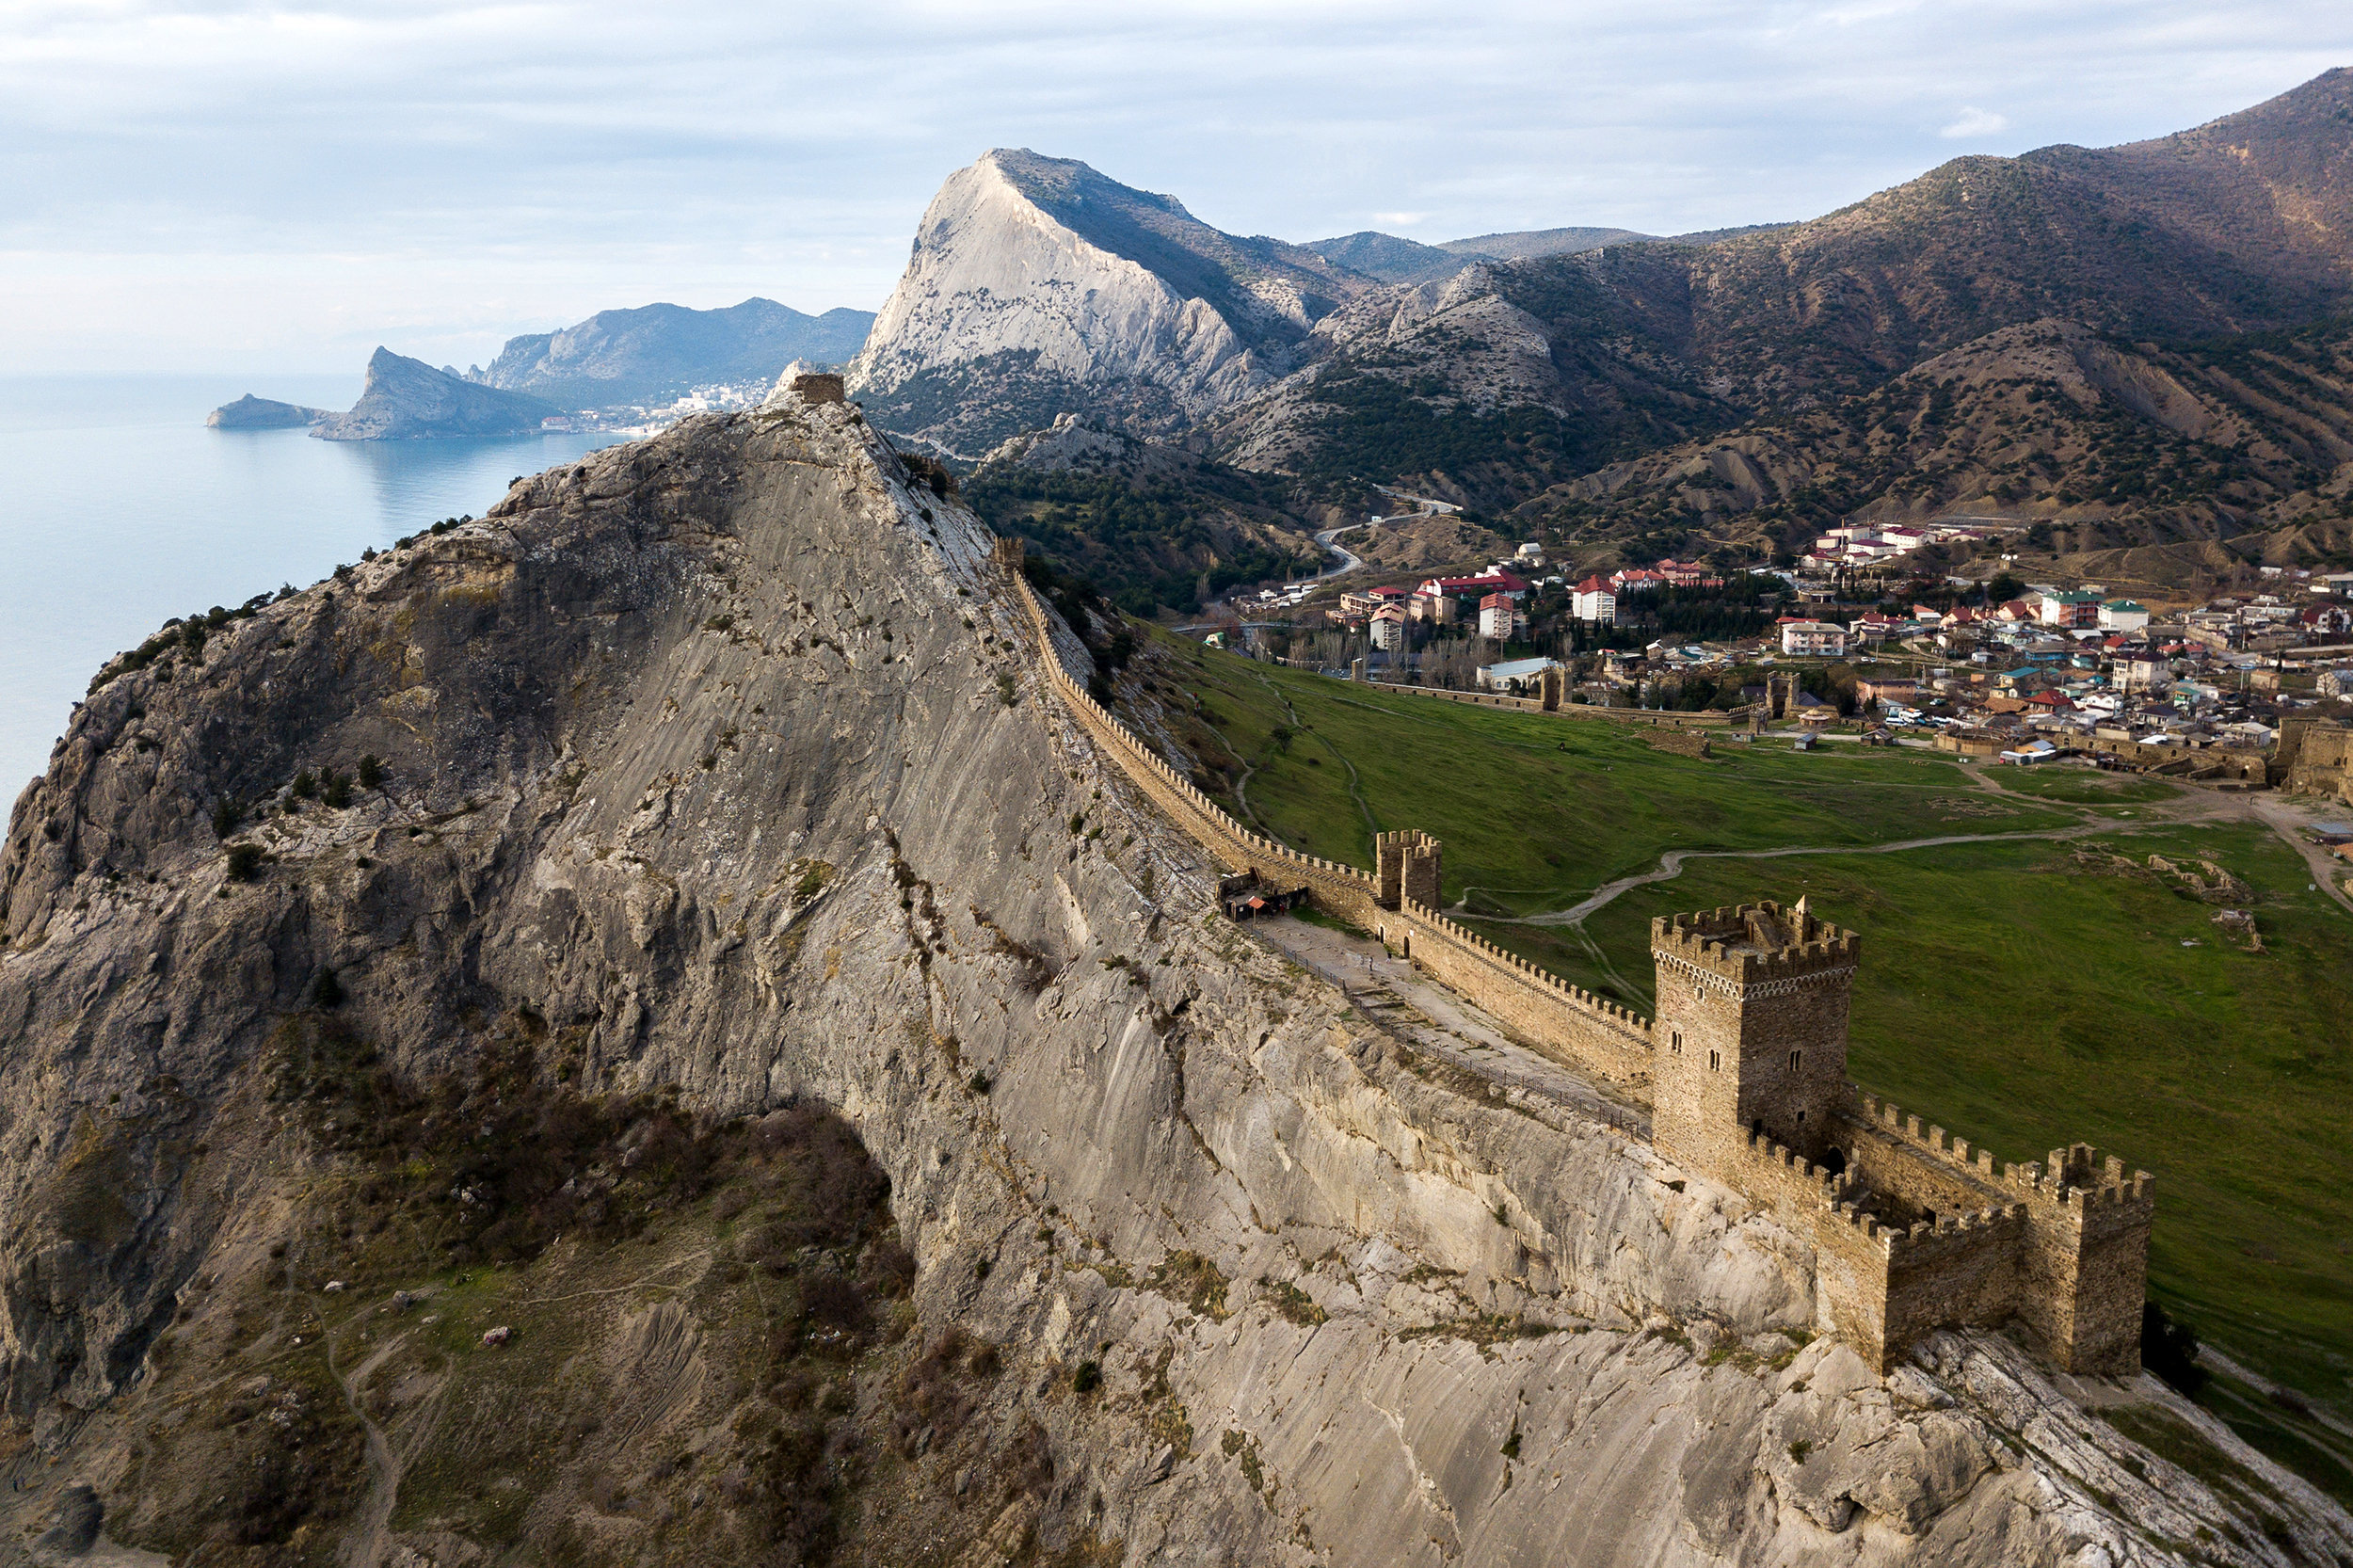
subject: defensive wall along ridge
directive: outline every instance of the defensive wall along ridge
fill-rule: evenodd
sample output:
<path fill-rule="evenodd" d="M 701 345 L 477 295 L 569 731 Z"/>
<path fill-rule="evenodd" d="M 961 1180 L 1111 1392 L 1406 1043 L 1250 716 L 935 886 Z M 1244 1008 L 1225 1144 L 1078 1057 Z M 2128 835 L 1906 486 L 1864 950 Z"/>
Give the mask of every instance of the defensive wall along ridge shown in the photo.
<path fill-rule="evenodd" d="M 1738 1192 L 1815 1244 L 1819 1309 L 1826 1325 L 1882 1371 L 1921 1336 L 1941 1326 L 2023 1323 L 2065 1370 L 2122 1375 L 2137 1369 L 2154 1180 L 2082 1144 L 2051 1151 L 2046 1163 L 2009 1164 L 1860 1089 L 1846 1078 L 1849 1002 L 1861 938 L 1811 914 L 1769 901 L 1655 920 L 1652 937 L 1659 1013 L 1648 1020 L 1504 952 L 1437 910 L 1442 845 L 1418 830 L 1378 834 L 1373 873 L 1299 853 L 1241 824 L 1096 701 L 1064 665 L 1043 609 L 1021 570 L 1021 541 L 1000 539 L 997 549 L 1045 653 L 1043 675 L 1081 727 L 1165 815 L 1224 867 L 1306 895 L 1320 910 L 1364 928 L 1563 1066 L 1609 1083 L 1651 1108 L 1654 1144 L 1664 1156 Z"/>

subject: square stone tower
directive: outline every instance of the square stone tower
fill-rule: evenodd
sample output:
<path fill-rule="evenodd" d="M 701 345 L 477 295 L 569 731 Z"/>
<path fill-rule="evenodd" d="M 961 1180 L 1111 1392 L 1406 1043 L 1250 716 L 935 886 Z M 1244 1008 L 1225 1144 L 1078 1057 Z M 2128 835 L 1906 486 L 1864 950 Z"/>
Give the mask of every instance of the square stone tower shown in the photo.
<path fill-rule="evenodd" d="M 1859 952 L 1859 936 L 1814 918 L 1802 898 L 1793 909 L 1770 901 L 1653 920 L 1657 1006 L 1654 1032 L 1654 1141 L 1660 1150 L 1703 1171 L 1730 1172 L 1747 1132 L 1758 1130 L 1808 1160 L 1821 1161 L 1833 1146 L 1832 1118 L 1844 1103 L 1850 988 Z"/>
<path fill-rule="evenodd" d="M 1433 909 L 1438 907 L 1442 847 L 1439 840 L 1420 829 L 1381 833 L 1376 839 L 1377 901 L 1382 907 L 1395 909 L 1406 899 Z"/>

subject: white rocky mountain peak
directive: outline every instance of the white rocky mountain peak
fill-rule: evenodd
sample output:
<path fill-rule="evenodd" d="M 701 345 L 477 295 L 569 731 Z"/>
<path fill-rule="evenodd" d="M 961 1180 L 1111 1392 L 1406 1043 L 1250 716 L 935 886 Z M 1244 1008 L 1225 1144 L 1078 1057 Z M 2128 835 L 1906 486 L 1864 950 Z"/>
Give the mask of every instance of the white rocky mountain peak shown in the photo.
<path fill-rule="evenodd" d="M 1080 163 L 1043 157 L 1026 150 L 996 150 L 949 177 L 922 217 L 908 267 L 851 370 L 852 390 L 871 400 L 885 424 L 977 454 L 1019 429 L 1040 426 L 1069 409 L 1106 410 L 1140 428 L 1177 428 L 1260 390 L 1292 368 L 1313 323 L 1374 282 L 1279 240 L 1231 236 L 1193 218 L 1176 200 L 1123 186 Z"/>

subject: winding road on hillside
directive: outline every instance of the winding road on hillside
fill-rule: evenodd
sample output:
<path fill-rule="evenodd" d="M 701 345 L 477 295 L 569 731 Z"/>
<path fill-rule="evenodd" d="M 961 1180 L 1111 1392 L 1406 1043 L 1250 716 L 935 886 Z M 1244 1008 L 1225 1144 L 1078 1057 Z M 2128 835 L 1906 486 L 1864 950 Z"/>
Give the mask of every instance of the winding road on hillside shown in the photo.
<path fill-rule="evenodd" d="M 1337 559 L 1318 574 L 1320 579 L 1333 577 L 1363 567 L 1363 560 L 1336 542 L 1338 536 L 1370 525 L 1365 521 L 1319 531 L 1314 535 L 1315 542 Z"/>

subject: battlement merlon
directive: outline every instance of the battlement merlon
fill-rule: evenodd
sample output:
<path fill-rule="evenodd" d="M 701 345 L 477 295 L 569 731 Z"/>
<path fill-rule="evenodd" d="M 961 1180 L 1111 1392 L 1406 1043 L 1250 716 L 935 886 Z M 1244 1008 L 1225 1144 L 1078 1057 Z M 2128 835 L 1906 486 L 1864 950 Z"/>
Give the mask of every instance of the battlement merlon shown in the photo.
<path fill-rule="evenodd" d="M 1655 956 L 1744 985 L 1851 969 L 1859 962 L 1860 936 L 1813 916 L 1802 899 L 1793 909 L 1771 900 L 1653 920 L 1652 945 Z"/>

